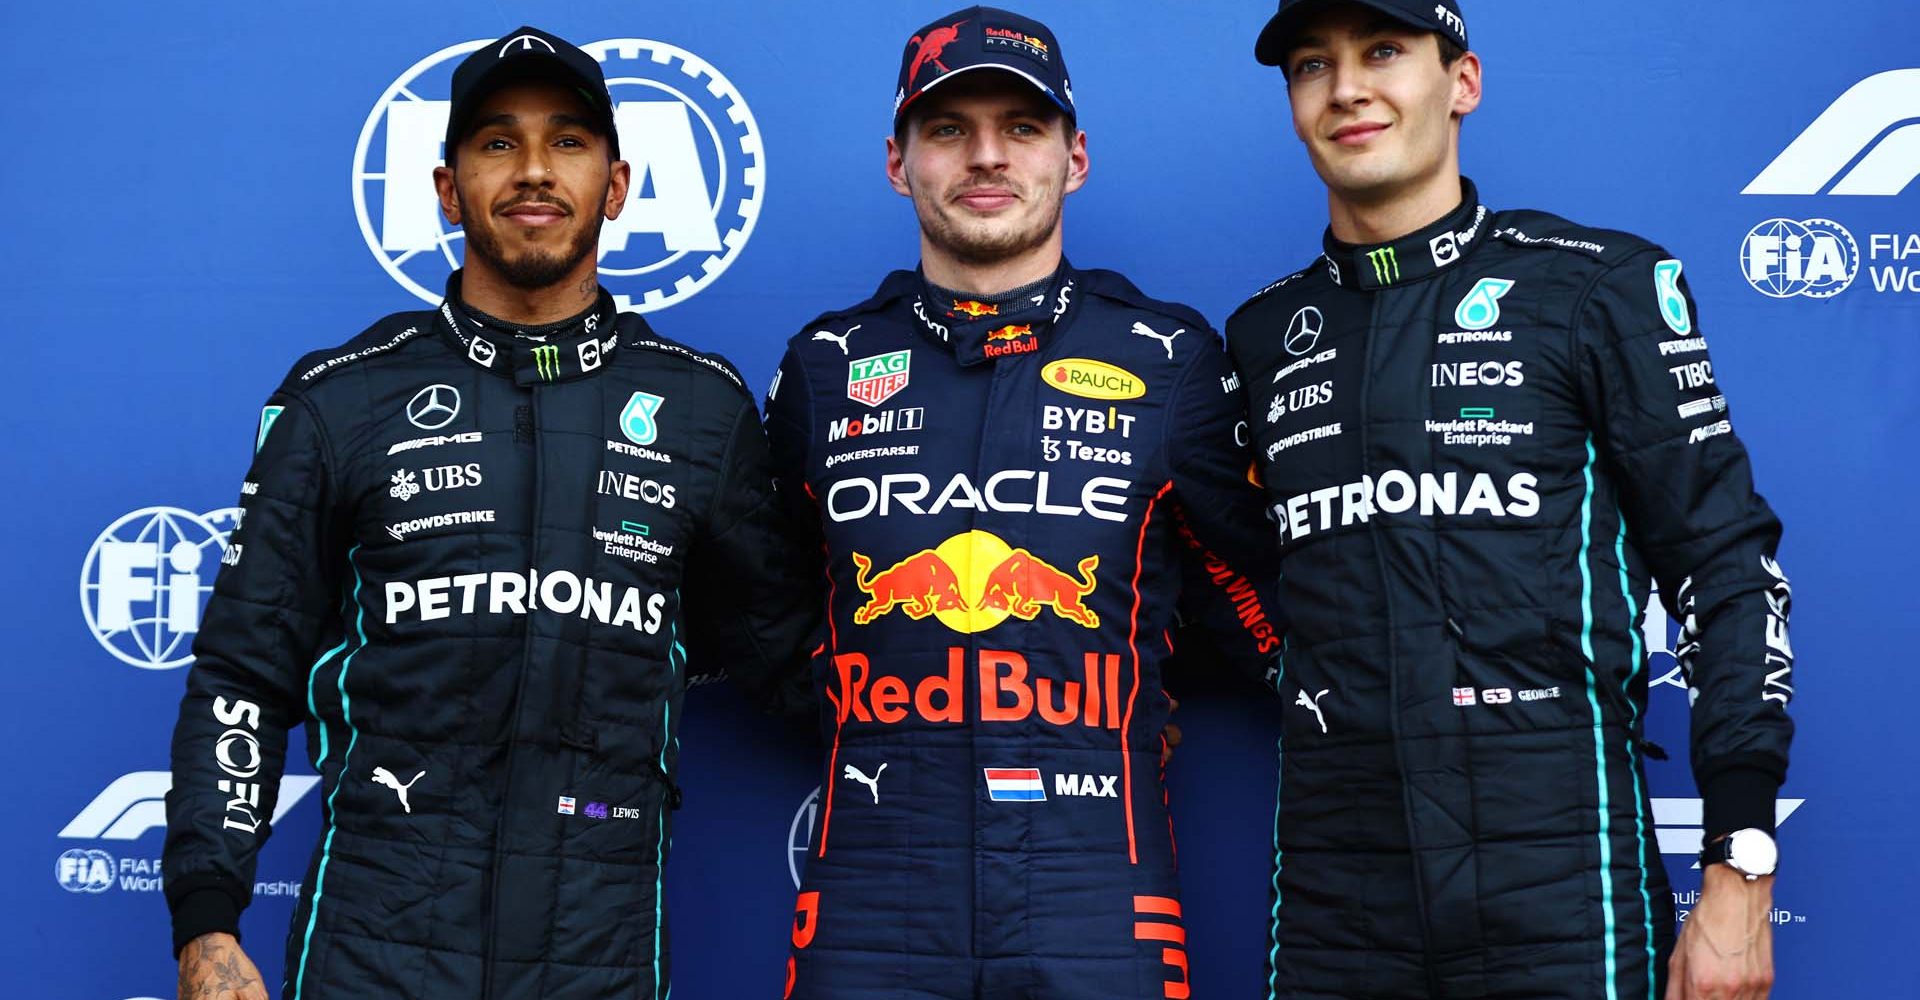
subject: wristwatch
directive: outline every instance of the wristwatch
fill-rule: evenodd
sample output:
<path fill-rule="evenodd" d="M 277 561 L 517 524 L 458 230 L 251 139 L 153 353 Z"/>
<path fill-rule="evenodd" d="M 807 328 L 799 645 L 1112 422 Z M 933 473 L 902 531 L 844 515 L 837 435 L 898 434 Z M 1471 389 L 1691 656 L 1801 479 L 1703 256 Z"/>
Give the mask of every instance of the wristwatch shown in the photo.
<path fill-rule="evenodd" d="M 1724 863 L 1750 881 L 1775 874 L 1778 862 L 1778 848 L 1772 836 L 1760 829 L 1748 828 L 1735 831 L 1726 837 L 1705 846 L 1700 857 L 1702 865 Z"/>

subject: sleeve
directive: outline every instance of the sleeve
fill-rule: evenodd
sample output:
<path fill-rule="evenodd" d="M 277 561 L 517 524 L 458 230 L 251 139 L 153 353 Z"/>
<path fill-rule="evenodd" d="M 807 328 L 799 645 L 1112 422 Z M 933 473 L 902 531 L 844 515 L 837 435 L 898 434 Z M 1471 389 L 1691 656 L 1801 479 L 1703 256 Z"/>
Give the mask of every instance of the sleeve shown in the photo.
<path fill-rule="evenodd" d="M 303 396 L 277 392 L 262 411 L 254 460 L 242 489 L 241 519 L 232 533 L 197 638 L 171 745 L 172 786 L 167 796 L 167 831 L 163 852 L 165 894 L 172 916 L 175 954 L 192 938 L 215 930 L 238 934 L 238 914 L 250 903 L 257 852 L 269 836 L 285 760 L 288 731 L 304 717 L 304 677 L 322 643 L 339 639 L 343 539 L 327 441 L 314 409 Z"/>
<path fill-rule="evenodd" d="M 1284 628 L 1276 603 L 1279 577 L 1278 541 L 1264 510 L 1264 491 L 1254 482 L 1250 432 L 1242 390 L 1217 335 L 1202 327 L 1204 349 L 1176 383 L 1166 446 L 1171 459 L 1177 528 L 1182 542 L 1183 616 L 1205 632 L 1210 644 L 1236 671 L 1271 689 L 1275 681 Z"/>
<path fill-rule="evenodd" d="M 806 644 L 819 629 L 815 579 L 803 575 L 796 541 L 788 527 L 778 499 L 765 436 L 751 401 L 743 397 L 729 430 L 713 504 L 687 565 L 686 594 L 690 647 L 695 658 L 718 665 L 758 708 L 783 716 L 800 716 L 812 707 L 805 665 Z"/>
<path fill-rule="evenodd" d="M 1711 839 L 1742 828 L 1773 829 L 1774 796 L 1785 777 L 1793 726 L 1785 708 L 1792 695 L 1792 654 L 1787 631 L 1792 591 L 1775 557 L 1782 525 L 1753 487 L 1748 454 L 1733 430 L 1678 262 L 1654 247 L 1617 264 L 1597 279 L 1578 314 L 1576 331 L 1590 425 L 1618 493 L 1629 537 L 1646 560 L 1670 614 L 1683 624 L 1677 657 L 1691 689 L 1691 764 L 1704 800 L 1706 834 Z"/>
<path fill-rule="evenodd" d="M 782 513 L 782 523 L 792 539 L 799 572 L 815 602 L 816 631 L 809 643 L 809 693 L 817 705 L 818 693 L 811 687 L 812 666 L 826 651 L 830 633 L 826 543 L 819 504 L 812 491 L 808 472 L 812 450 L 813 398 L 805 367 L 794 350 L 787 350 L 767 393 L 765 427 L 771 454 L 774 482 Z"/>

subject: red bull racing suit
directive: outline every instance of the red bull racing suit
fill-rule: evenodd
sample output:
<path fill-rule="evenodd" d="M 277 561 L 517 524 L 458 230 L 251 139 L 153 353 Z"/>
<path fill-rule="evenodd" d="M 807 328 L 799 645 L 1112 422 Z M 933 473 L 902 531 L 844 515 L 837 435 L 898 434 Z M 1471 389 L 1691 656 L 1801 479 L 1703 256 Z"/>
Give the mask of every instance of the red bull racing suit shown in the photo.
<path fill-rule="evenodd" d="M 791 998 L 1186 997 L 1188 980 L 1168 802 L 1159 759 L 1169 703 L 1159 681 L 1185 573 L 1199 617 L 1234 662 L 1263 670 L 1280 648 L 1270 609 L 1273 545 L 1251 472 L 1239 385 L 1216 335 L 1193 310 L 1148 299 L 1117 273 L 1063 268 L 1032 294 L 1007 303 L 937 302 L 919 274 L 894 272 L 867 303 L 819 318 L 793 339 L 768 396 L 768 431 L 783 495 L 804 505 L 797 519 L 818 527 L 831 629 L 814 665 L 830 753 L 795 919 L 786 993 Z"/>

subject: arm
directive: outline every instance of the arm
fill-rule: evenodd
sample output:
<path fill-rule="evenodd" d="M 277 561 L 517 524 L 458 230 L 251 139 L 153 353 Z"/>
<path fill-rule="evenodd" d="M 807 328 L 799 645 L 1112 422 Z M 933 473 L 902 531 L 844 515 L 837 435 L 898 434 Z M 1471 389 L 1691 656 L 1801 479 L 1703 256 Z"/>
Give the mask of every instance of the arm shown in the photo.
<path fill-rule="evenodd" d="M 1231 377 L 1231 364 L 1213 331 L 1202 329 L 1206 348 L 1185 370 L 1175 388 L 1166 444 L 1173 473 L 1176 522 L 1182 542 L 1183 611 L 1209 635 L 1212 644 L 1238 672 L 1272 688 L 1285 629 L 1276 604 L 1279 576 L 1278 541 L 1264 510 L 1264 492 L 1251 480 L 1252 455 L 1243 394 Z"/>
<path fill-rule="evenodd" d="M 1684 623 L 1678 657 L 1692 691 L 1691 761 L 1704 800 L 1706 837 L 1711 842 L 1743 828 L 1773 831 L 1774 797 L 1785 775 L 1793 726 L 1785 710 L 1791 695 L 1792 654 L 1787 632 L 1791 588 L 1774 557 L 1782 526 L 1753 488 L 1747 452 L 1733 434 L 1677 261 L 1648 249 L 1602 274 L 1582 308 L 1577 329 L 1595 443 L 1612 473 L 1630 536 L 1647 561 L 1670 613 Z M 1723 864 L 1705 869 L 1701 899 L 1689 918 L 1670 964 L 1669 998 L 1762 998 L 1772 983 L 1771 876 L 1750 881 Z"/>
<path fill-rule="evenodd" d="M 336 522 L 328 445 L 311 406 L 302 397 L 281 393 L 271 398 L 268 412 L 278 416 L 261 435 L 242 499 L 243 518 L 233 534 L 204 617 L 172 740 L 172 788 L 167 797 L 168 828 L 164 848 L 165 893 L 173 918 L 175 953 L 205 933 L 237 934 L 239 913 L 250 903 L 256 854 L 268 836 L 284 762 L 287 731 L 303 718 L 307 673 L 324 641 L 338 641 L 342 527 Z"/>
<path fill-rule="evenodd" d="M 718 663 L 757 706 L 780 715 L 799 715 L 812 707 L 804 657 L 817 628 L 816 578 L 801 575 L 803 562 L 786 527 L 774 483 L 765 437 L 751 402 L 743 397 L 728 435 L 714 500 L 687 564 L 687 600 L 689 640 L 696 656 Z"/>

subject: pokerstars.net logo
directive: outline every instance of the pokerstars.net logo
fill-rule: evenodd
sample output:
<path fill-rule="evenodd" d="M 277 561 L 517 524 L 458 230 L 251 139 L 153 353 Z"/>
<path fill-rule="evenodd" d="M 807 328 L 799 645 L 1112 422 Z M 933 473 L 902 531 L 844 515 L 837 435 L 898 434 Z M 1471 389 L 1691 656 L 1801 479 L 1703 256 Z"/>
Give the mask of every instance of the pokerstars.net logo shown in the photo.
<path fill-rule="evenodd" d="M 623 157 L 631 164 L 632 184 L 621 217 L 604 223 L 599 246 L 599 275 L 621 309 L 649 313 L 688 299 L 715 281 L 740 254 L 754 230 L 764 197 L 765 157 L 760 130 L 742 95 L 720 71 L 691 51 L 649 39 L 617 38 L 581 46 L 602 64 L 613 101 Z M 353 203 L 363 238 L 381 265 L 398 284 L 429 304 L 440 303 L 448 273 L 460 266 L 463 232 L 441 216 L 430 172 L 442 162 L 452 71 L 466 55 L 494 42 L 478 39 L 440 49 L 403 71 L 377 99 L 359 135 L 353 166 Z"/>

